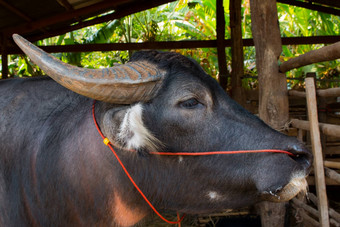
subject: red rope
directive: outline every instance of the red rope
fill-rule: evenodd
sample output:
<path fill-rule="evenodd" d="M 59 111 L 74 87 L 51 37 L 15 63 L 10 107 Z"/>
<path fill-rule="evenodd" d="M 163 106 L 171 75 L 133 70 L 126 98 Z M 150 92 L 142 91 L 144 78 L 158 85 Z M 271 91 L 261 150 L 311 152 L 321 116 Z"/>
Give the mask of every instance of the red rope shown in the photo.
<path fill-rule="evenodd" d="M 184 219 L 185 215 L 183 215 L 180 219 L 178 214 L 178 220 L 176 221 L 170 221 L 163 217 L 156 209 L 147 198 L 143 192 L 141 190 L 133 179 L 117 154 L 111 145 L 110 141 L 107 145 L 109 147 L 124 171 L 127 176 L 131 182 L 143 198 L 148 204 L 152 209 L 161 219 L 170 224 L 179 224 Z M 97 129 L 103 140 L 107 139 L 106 138 L 101 131 L 96 120 L 95 115 L 95 100 L 93 103 L 92 110 L 92 114 L 95 125 Z"/>
<path fill-rule="evenodd" d="M 104 141 L 104 142 L 110 149 L 114 155 L 124 171 L 127 176 L 133 185 L 137 190 L 150 207 L 161 219 L 170 224 L 179 224 L 179 227 L 180 227 L 180 223 L 181 223 L 185 216 L 184 214 L 180 219 L 178 212 L 177 215 L 177 221 L 170 221 L 163 217 L 156 209 L 141 190 L 133 179 L 117 154 L 113 148 L 111 143 L 103 134 L 100 129 L 95 117 L 95 99 L 92 106 L 92 114 L 95 126 L 96 126 L 97 130 Z M 268 150 L 251 150 L 229 151 L 222 151 L 200 152 L 179 152 L 175 153 L 171 152 L 150 152 L 150 154 L 158 155 L 179 156 L 201 156 L 210 155 L 227 154 L 231 154 L 254 153 L 269 153 L 267 152 L 274 153 L 284 153 L 293 156 L 295 155 L 290 152 L 282 150 L 270 149 L 266 149 Z"/>
<path fill-rule="evenodd" d="M 220 151 L 200 152 L 150 152 L 150 154 L 158 155 L 175 156 L 204 156 L 211 155 L 230 154 L 234 154 L 253 153 L 282 153 L 287 154 L 292 156 L 296 156 L 290 152 L 282 150 L 270 149 L 265 149 L 263 150 L 248 150 L 228 151 Z"/>

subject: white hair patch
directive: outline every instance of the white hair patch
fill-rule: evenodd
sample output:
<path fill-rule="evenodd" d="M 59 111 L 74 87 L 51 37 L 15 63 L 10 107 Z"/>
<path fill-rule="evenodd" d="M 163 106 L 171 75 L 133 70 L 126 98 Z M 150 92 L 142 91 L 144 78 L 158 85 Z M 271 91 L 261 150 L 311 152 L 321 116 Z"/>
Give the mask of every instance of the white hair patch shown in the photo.
<path fill-rule="evenodd" d="M 120 131 L 118 135 L 118 139 L 124 143 L 126 149 L 141 149 L 143 148 L 152 151 L 157 151 L 157 149 L 161 143 L 158 139 L 154 137 L 150 131 L 145 127 L 142 119 L 142 115 L 143 109 L 141 104 L 137 104 L 128 109 L 120 126 Z"/>
<path fill-rule="evenodd" d="M 215 191 L 210 191 L 207 193 L 207 197 L 208 196 L 210 200 L 215 201 L 221 199 L 222 196 Z"/>

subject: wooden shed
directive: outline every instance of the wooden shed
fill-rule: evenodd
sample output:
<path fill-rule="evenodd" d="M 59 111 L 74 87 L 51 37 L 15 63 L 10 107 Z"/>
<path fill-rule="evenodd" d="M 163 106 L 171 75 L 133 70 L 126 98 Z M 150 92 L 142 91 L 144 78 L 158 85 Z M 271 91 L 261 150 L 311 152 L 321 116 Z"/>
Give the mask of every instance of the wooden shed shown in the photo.
<path fill-rule="evenodd" d="M 125 50 L 155 49 L 210 48 L 218 48 L 219 81 L 222 87 L 226 88 L 230 76 L 231 96 L 240 103 L 244 102 L 245 95 L 242 91 L 243 65 L 243 46 L 256 46 L 256 64 L 259 82 L 259 117 L 276 130 L 285 129 L 290 121 L 289 108 L 289 95 L 307 96 L 306 94 L 290 92 L 287 89 L 287 79 L 284 73 L 294 68 L 317 62 L 333 60 L 340 57 L 340 44 L 335 42 L 340 41 L 340 35 L 334 36 L 293 37 L 289 38 L 281 37 L 279 30 L 276 3 L 281 3 L 335 15 L 340 16 L 340 1 L 328 0 L 250 0 L 253 39 L 243 39 L 241 29 L 241 6 L 242 0 L 230 0 L 230 19 L 231 39 L 225 39 L 225 28 L 223 0 L 216 0 L 217 39 L 211 40 L 196 40 L 140 43 L 120 43 L 50 46 L 41 47 L 48 52 L 79 52 Z M 59 35 L 82 28 L 120 18 L 138 12 L 168 3 L 175 0 L 30 0 L 19 0 L 15 1 L 5 0 L 0 0 L 0 48 L 2 64 L 2 79 L 8 79 L 8 55 L 22 53 L 12 40 L 12 34 L 17 33 L 23 36 L 32 42 Z M 262 226 L 283 226 L 285 222 L 285 216 L 286 204 L 279 204 L 263 203 L 259 208 L 262 218 Z M 282 63 L 278 65 L 278 60 L 282 51 L 282 45 L 316 44 L 334 44 L 329 48 L 321 49 Z M 226 64 L 225 47 L 231 47 L 232 55 L 232 72 L 229 76 Z M 326 175 L 332 175 L 339 186 L 339 172 L 334 170 L 330 171 L 326 170 Z M 304 129 L 309 129 L 308 123 L 293 121 L 293 126 Z M 327 129 L 338 134 L 340 126 L 330 129 L 330 125 L 320 125 L 322 131 Z M 331 218 L 336 225 L 340 223 L 339 214 L 332 209 L 333 214 Z M 329 225 L 329 220 L 322 220 L 325 214 L 317 214 L 320 218 L 320 223 L 324 226 Z M 340 97 L 340 91 L 336 90 L 326 91 L 327 95 L 331 94 L 335 97 Z M 332 168 L 339 169 L 339 163 L 330 162 L 325 166 Z M 333 152 L 332 154 L 340 155 L 340 152 Z M 320 212 L 322 204 L 318 204 Z"/>

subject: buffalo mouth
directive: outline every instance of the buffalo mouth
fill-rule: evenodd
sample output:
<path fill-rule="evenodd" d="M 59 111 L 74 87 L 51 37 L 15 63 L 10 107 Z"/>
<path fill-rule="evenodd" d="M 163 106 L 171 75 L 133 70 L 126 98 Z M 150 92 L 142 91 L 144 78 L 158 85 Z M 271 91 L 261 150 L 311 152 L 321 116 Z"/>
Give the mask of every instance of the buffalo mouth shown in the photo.
<path fill-rule="evenodd" d="M 284 202 L 290 200 L 296 196 L 298 194 L 306 195 L 308 187 L 308 184 L 306 179 L 305 176 L 294 176 L 289 182 L 289 183 L 282 187 L 280 187 L 274 190 L 270 190 L 262 192 L 261 195 L 261 199 L 266 201 L 275 202 Z"/>

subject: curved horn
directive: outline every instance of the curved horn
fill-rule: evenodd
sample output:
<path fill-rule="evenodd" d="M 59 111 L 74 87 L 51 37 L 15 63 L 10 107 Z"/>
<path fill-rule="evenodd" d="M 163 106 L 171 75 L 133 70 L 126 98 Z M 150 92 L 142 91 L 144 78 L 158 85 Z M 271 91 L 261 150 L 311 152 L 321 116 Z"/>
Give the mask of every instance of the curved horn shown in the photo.
<path fill-rule="evenodd" d="M 58 83 L 67 88 L 77 93 L 90 98 L 116 104 L 129 104 L 140 101 L 147 101 L 153 98 L 161 86 L 165 74 L 164 70 L 159 69 L 156 65 L 146 61 L 129 62 L 125 64 L 105 69 L 89 69 L 81 68 L 67 64 L 40 49 L 19 35 L 14 34 L 13 38 L 16 43 L 31 60 L 36 64 Z"/>

